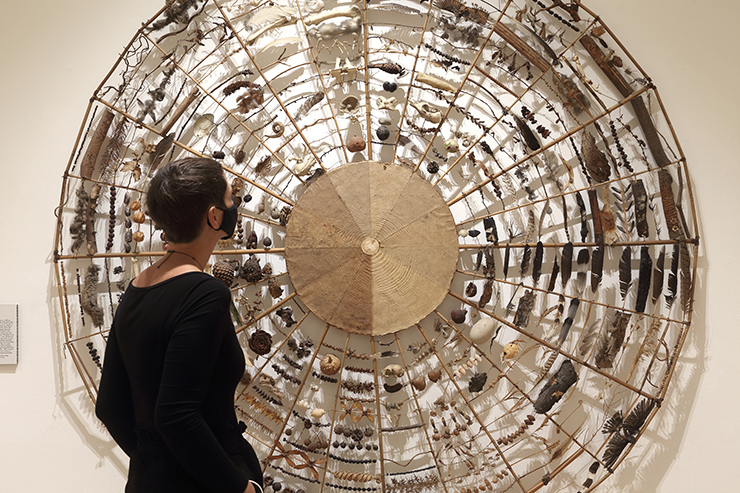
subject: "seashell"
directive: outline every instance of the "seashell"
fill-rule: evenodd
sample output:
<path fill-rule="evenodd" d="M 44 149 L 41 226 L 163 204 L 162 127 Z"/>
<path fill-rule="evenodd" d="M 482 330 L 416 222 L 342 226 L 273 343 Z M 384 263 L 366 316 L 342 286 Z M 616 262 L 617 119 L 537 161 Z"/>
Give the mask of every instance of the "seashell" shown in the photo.
<path fill-rule="evenodd" d="M 398 87 L 396 83 L 391 81 L 387 81 L 383 83 L 383 89 L 386 91 L 391 93 L 395 91 Z"/>
<path fill-rule="evenodd" d="M 386 115 L 382 115 L 384 116 L 379 117 L 378 121 L 380 125 L 389 125 L 392 123 L 392 119 L 388 116 Z"/>
<path fill-rule="evenodd" d="M 412 385 L 419 391 L 423 391 L 426 387 L 426 383 L 425 379 L 423 375 L 419 375 L 412 381 Z"/>
<path fill-rule="evenodd" d="M 358 98 L 354 96 L 347 96 L 340 104 L 340 110 L 347 112 L 352 112 L 356 111 L 359 107 L 360 103 Z"/>
<path fill-rule="evenodd" d="M 284 132 L 285 128 L 283 124 L 278 122 L 274 122 L 271 127 L 273 134 L 271 135 L 267 135 L 267 138 L 276 138 L 282 136 Z"/>
<path fill-rule="evenodd" d="M 438 368 L 433 370 L 431 370 L 428 374 L 427 376 L 431 382 L 436 382 L 440 379 L 442 374 L 440 369 Z"/>
<path fill-rule="evenodd" d="M 382 141 L 384 141 L 389 138 L 390 134 L 390 132 L 387 127 L 383 126 L 381 126 L 377 129 L 376 130 L 376 134 L 378 138 Z"/>
<path fill-rule="evenodd" d="M 137 231 L 133 233 L 133 240 L 137 242 L 141 242 L 144 241 L 145 237 L 144 233 L 140 231 Z"/>
<path fill-rule="evenodd" d="M 309 403 L 304 399 L 297 402 L 297 405 L 302 408 L 307 409 L 311 408 L 310 407 Z"/>
<path fill-rule="evenodd" d="M 404 372 L 404 368 L 400 365 L 396 364 L 389 364 L 384 368 L 382 372 L 382 376 L 387 378 L 393 376 L 399 377 L 403 376 Z"/>
<path fill-rule="evenodd" d="M 140 224 L 144 222 L 146 218 L 144 212 L 142 211 L 136 211 L 132 217 L 133 222 L 138 223 Z"/>
<path fill-rule="evenodd" d="M 195 136 L 199 138 L 206 136 L 210 132 L 214 126 L 214 114 L 204 114 L 196 120 L 193 126 L 193 131 Z"/>
<path fill-rule="evenodd" d="M 435 107 L 424 102 L 414 101 L 409 101 L 408 105 L 409 104 L 413 107 L 418 111 L 420 116 L 426 120 L 432 123 L 440 123 L 442 119 L 442 113 L 441 109 Z"/>
<path fill-rule="evenodd" d="M 351 152 L 360 152 L 364 150 L 366 146 L 366 144 L 363 138 L 359 136 L 352 136 L 348 141 L 346 147 Z"/>
<path fill-rule="evenodd" d="M 480 320 L 474 324 L 470 332 L 470 340 L 475 344 L 482 344 L 486 342 L 494 335 L 496 327 L 495 319 L 491 318 L 486 318 Z"/>
<path fill-rule="evenodd" d="M 338 357 L 332 354 L 328 354 L 323 357 L 320 363 L 320 368 L 322 372 L 326 375 L 332 375 L 337 373 L 340 369 L 341 363 Z"/>
<path fill-rule="evenodd" d="M 459 145 L 457 141 L 453 139 L 448 139 L 443 144 L 446 150 L 451 153 L 455 153 L 459 151 Z"/>
<path fill-rule="evenodd" d="M 458 323 L 464 323 L 466 317 L 467 311 L 463 309 L 457 308 L 458 309 L 453 309 L 451 312 L 451 318 L 453 322 Z"/>
<path fill-rule="evenodd" d="M 324 414 L 327 412 L 323 409 L 319 408 L 312 410 L 310 414 L 313 418 L 319 419 L 324 416 Z"/>

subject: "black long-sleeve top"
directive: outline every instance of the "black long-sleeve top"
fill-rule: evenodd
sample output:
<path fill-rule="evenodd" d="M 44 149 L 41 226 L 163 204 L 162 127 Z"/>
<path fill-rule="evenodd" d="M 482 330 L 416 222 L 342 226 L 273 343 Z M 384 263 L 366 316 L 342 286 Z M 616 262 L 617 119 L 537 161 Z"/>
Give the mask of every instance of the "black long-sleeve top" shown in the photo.
<path fill-rule="evenodd" d="M 250 478 L 261 482 L 261 472 L 254 452 L 241 435 L 233 405 L 234 392 L 244 370 L 244 356 L 236 337 L 229 313 L 230 291 L 219 280 L 200 272 L 188 272 L 149 287 L 128 286 L 117 310 L 109 336 L 95 413 L 131 460 L 126 492 L 173 491 L 206 491 L 243 493 Z"/>

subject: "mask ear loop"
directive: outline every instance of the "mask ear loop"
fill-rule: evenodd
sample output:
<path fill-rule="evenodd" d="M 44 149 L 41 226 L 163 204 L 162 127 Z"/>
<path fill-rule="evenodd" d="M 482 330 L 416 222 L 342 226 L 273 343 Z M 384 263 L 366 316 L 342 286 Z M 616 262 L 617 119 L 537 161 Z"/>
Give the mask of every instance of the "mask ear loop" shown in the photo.
<path fill-rule="evenodd" d="M 258 489 L 260 493 L 264 493 L 264 489 L 256 482 L 252 480 L 249 480 L 249 483 L 253 484 L 256 490 Z"/>

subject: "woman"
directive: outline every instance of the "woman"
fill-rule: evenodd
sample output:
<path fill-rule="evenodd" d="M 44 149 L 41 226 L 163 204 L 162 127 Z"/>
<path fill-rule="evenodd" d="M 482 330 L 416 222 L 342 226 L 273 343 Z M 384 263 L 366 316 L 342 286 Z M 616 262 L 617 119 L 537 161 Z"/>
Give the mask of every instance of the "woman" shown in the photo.
<path fill-rule="evenodd" d="M 130 459 L 126 493 L 196 492 L 253 493 L 262 489 L 262 475 L 259 462 L 252 448 L 242 436 L 244 425 L 237 422 L 233 404 L 234 391 L 244 371 L 244 359 L 229 313 L 230 291 L 222 282 L 202 272 L 218 240 L 232 236 L 237 219 L 237 209 L 221 165 L 210 159 L 187 158 L 171 163 L 160 170 L 151 181 L 146 200 L 150 217 L 164 232 L 168 241 L 167 254 L 132 280 L 119 305 L 109 335 L 95 412 Z"/>

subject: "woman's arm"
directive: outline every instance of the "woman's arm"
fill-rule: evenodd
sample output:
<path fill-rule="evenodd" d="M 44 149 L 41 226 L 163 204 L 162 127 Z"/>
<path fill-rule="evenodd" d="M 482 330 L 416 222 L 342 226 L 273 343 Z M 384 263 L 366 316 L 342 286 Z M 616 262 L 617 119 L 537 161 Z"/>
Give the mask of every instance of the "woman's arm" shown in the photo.
<path fill-rule="evenodd" d="M 111 327 L 105 351 L 104 367 L 95 408 L 97 417 L 104 423 L 113 438 L 129 457 L 136 452 L 137 440 L 135 430 L 135 416 L 129 379 L 122 359 L 115 332 L 115 327 Z"/>

